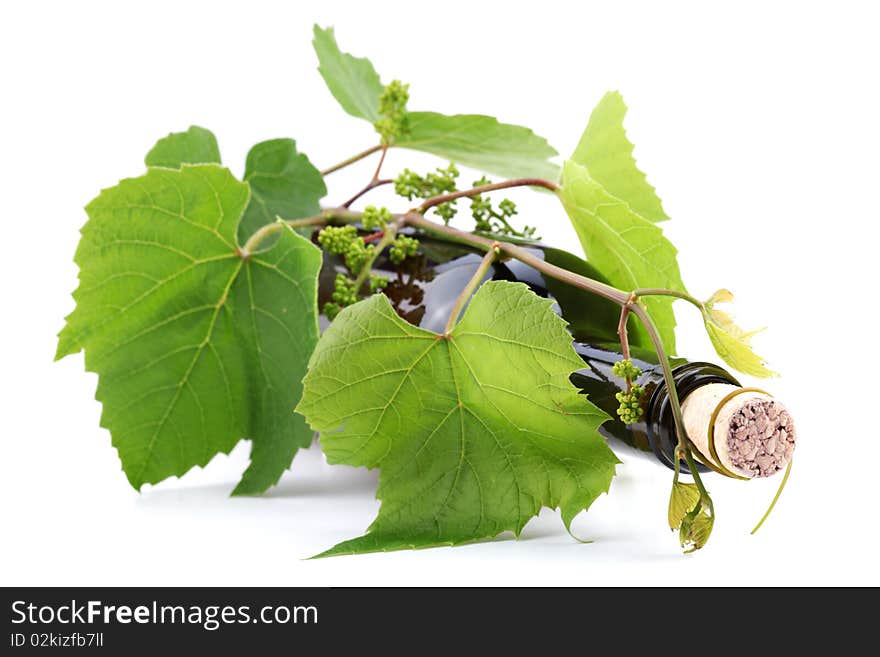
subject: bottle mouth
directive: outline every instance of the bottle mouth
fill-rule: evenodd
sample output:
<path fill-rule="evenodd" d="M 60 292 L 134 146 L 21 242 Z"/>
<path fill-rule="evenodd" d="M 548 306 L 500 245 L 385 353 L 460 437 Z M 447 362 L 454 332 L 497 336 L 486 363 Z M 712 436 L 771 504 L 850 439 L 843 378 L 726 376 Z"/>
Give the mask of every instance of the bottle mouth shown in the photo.
<path fill-rule="evenodd" d="M 784 405 L 762 390 L 712 382 L 693 391 L 682 403 L 682 412 L 688 436 L 708 464 L 728 476 L 747 479 L 771 476 L 785 469 L 792 457 L 797 438 L 795 426 L 790 413 Z"/>

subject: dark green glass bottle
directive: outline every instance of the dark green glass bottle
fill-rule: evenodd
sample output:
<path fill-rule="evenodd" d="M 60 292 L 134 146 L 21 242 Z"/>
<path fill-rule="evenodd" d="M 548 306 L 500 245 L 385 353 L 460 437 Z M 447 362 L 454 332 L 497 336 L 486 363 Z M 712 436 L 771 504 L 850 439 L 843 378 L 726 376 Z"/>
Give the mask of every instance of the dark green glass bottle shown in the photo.
<path fill-rule="evenodd" d="M 613 363 L 621 359 L 617 332 L 620 310 L 614 303 L 551 278 L 515 259 L 495 261 L 485 278 L 525 283 L 538 295 L 555 300 L 554 309 L 568 321 L 574 348 L 584 361 L 584 368 L 572 373 L 571 382 L 613 418 L 602 425 L 600 432 L 607 437 L 619 440 L 639 450 L 653 453 L 659 461 L 671 467 L 676 439 L 668 395 L 656 354 L 633 333 L 631 344 L 631 356 L 643 373 L 637 383 L 645 388 L 642 420 L 629 426 L 617 419 L 615 394 L 624 388 L 624 381 L 612 374 Z M 382 255 L 375 264 L 374 271 L 389 278 L 390 283 L 384 291 L 402 318 L 429 331 L 442 332 L 456 299 L 481 262 L 484 253 L 471 247 L 443 240 L 408 229 L 406 233 L 417 237 L 421 244 L 419 254 L 397 267 Z M 714 364 L 673 358 L 671 362 L 680 400 L 698 387 L 708 383 L 740 384 L 730 373 Z M 590 264 L 568 252 L 547 246 L 540 242 L 519 242 L 522 246 L 547 262 L 597 280 L 607 282 Z M 325 254 L 319 289 L 319 306 L 331 300 L 336 272 L 346 271 L 339 258 Z M 328 325 L 326 317 L 321 316 L 322 329 Z"/>

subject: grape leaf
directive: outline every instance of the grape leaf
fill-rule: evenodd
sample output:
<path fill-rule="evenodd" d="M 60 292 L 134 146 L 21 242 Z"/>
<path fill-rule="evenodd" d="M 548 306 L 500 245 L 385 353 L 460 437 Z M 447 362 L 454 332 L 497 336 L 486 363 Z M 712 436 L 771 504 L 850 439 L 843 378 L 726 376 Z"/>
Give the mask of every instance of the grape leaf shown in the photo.
<path fill-rule="evenodd" d="M 286 220 L 302 218 L 317 215 L 320 211 L 319 200 L 325 196 L 327 191 L 321 174 L 311 163 L 306 155 L 297 152 L 295 140 L 289 139 L 274 139 L 259 143 L 252 147 L 247 157 L 244 179 L 251 187 L 252 197 L 241 223 L 238 234 L 243 241 L 260 227 L 273 222 L 279 217 Z"/>
<path fill-rule="evenodd" d="M 239 226 L 239 239 L 243 242 L 259 228 L 280 218 L 288 220 L 313 216 L 320 212 L 320 202 L 327 190 L 320 172 L 312 165 L 307 156 L 297 151 L 296 142 L 291 139 L 274 139 L 261 142 L 253 146 L 247 155 L 244 179 L 251 186 L 251 199 Z M 183 164 L 221 163 L 219 151 L 213 132 L 193 125 L 187 132 L 174 133 L 160 140 L 146 156 L 146 165 L 178 168 Z"/>
<path fill-rule="evenodd" d="M 537 177 L 556 181 L 559 177 L 559 167 L 548 160 L 558 154 L 545 140 L 526 127 L 502 123 L 490 116 L 472 114 L 451 116 L 432 112 L 410 112 L 409 117 L 410 132 L 396 141 L 396 146 L 430 153 L 459 164 L 498 175 L 512 178 L 525 177 Z"/>
<path fill-rule="evenodd" d="M 579 237 L 588 261 L 600 271 L 612 285 L 627 291 L 643 288 L 664 288 L 685 291 L 676 259 L 677 250 L 664 236 L 660 228 L 634 211 L 625 201 L 617 198 L 591 176 L 586 167 L 570 160 L 563 167 L 563 185 L 558 192 Z M 675 353 L 675 320 L 672 309 L 672 297 L 651 296 L 643 299 L 660 334 L 666 351 L 670 355 Z M 646 339 L 643 327 L 637 325 L 635 330 L 642 344 Z"/>
<path fill-rule="evenodd" d="M 368 59 L 355 57 L 340 50 L 336 41 L 333 28 L 324 28 L 314 25 L 314 34 L 313 45 L 319 60 L 319 71 L 332 94 L 347 113 L 355 117 L 365 119 L 373 123 L 379 120 L 379 99 L 383 90 L 383 86 L 377 73 Z"/>
<path fill-rule="evenodd" d="M 690 553 L 700 549 L 707 543 L 711 534 L 714 524 L 714 515 L 709 512 L 703 505 L 698 509 L 694 509 L 685 514 L 680 526 L 679 533 L 680 545 L 684 548 L 685 553 Z"/>
<path fill-rule="evenodd" d="M 137 488 L 206 464 L 216 453 L 226 453 L 242 438 L 252 439 L 251 464 L 233 493 L 258 493 L 277 482 L 298 449 L 311 443 L 313 434 L 293 411 L 301 393 L 301 379 L 317 339 L 317 278 L 322 260 L 321 251 L 285 225 L 275 245 L 244 260 L 237 254 L 236 229 L 249 199 L 249 187 L 218 165 L 206 164 L 173 169 L 153 168 L 141 177 L 128 179 L 103 192 L 87 206 L 88 217 L 75 258 L 80 269 L 77 305 L 59 337 L 57 359 L 84 348 L 86 368 L 100 375 L 96 398 L 103 403 L 102 426 L 109 429 L 130 483 Z"/>
<path fill-rule="evenodd" d="M 219 148 L 216 139 L 212 132 L 198 126 L 191 126 L 186 132 L 172 133 L 158 141 L 145 157 L 145 162 L 148 167 L 157 167 L 178 168 L 185 163 L 221 163 Z"/>
<path fill-rule="evenodd" d="M 587 168 L 591 176 L 612 195 L 627 202 L 636 213 L 653 222 L 669 220 L 653 187 L 647 181 L 644 173 L 638 169 L 632 153 L 634 147 L 627 137 L 623 124 L 627 108 L 620 94 L 614 91 L 607 93 L 592 112 L 587 126 L 571 159 Z"/>
<path fill-rule="evenodd" d="M 551 310 L 551 301 L 538 297 L 521 283 L 498 282 L 485 283 L 471 300 L 461 321 L 447 337 L 419 328 L 400 319 L 384 295 L 376 295 L 343 310 L 326 331 L 312 357 L 298 410 L 321 435 L 321 443 L 329 462 L 380 469 L 378 496 L 383 503 L 367 535 L 336 545 L 321 556 L 454 544 L 492 536 L 509 529 L 517 535 L 542 506 L 560 507 L 565 526 L 609 487 L 617 460 L 596 430 L 609 417 L 582 397 L 569 381 L 569 374 L 584 365 L 573 349 L 564 321 Z"/>
<path fill-rule="evenodd" d="M 733 302 L 734 296 L 727 290 L 722 289 L 715 292 L 709 300 L 704 303 L 703 310 L 703 316 L 705 327 L 713 346 L 718 354 L 727 364 L 741 372 L 754 376 L 764 378 L 776 376 L 778 374 L 766 367 L 765 361 L 752 350 L 750 343 L 752 337 L 763 329 L 748 332 L 736 325 L 731 315 L 714 307 L 718 303 Z"/>
<path fill-rule="evenodd" d="M 669 503 L 668 514 L 668 520 L 670 529 L 674 530 L 679 529 L 687 514 L 692 511 L 700 500 L 700 495 L 699 490 L 695 484 L 674 481 Z"/>
<path fill-rule="evenodd" d="M 396 138 L 395 146 L 430 153 L 459 164 L 497 175 L 508 177 L 540 177 L 556 181 L 559 176 L 559 167 L 548 160 L 558 154 L 544 139 L 526 127 L 502 123 L 493 117 L 481 115 L 446 115 L 433 112 L 409 112 L 409 133 Z M 320 62 L 319 70 L 331 92 L 347 113 L 375 124 L 379 119 L 379 102 L 383 86 L 377 73 L 368 59 L 355 57 L 339 50 L 332 28 L 321 29 L 316 25 L 314 29 L 315 37 L 313 43 Z"/>

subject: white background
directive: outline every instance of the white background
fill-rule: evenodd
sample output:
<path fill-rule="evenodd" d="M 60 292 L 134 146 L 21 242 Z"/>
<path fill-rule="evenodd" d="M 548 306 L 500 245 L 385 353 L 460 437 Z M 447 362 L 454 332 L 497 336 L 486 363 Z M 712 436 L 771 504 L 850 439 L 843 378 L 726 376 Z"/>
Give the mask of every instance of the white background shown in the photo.
<path fill-rule="evenodd" d="M 0 157 L 3 203 L 0 475 L 0 584 L 192 584 L 319 585 L 400 584 L 878 584 L 877 462 L 880 457 L 876 384 L 878 217 L 878 23 L 869 3 L 720 3 L 460 2 L 185 3 L 152 1 L 148 3 L 46 2 L 4 3 L 0 20 Z M 93 398 L 96 376 L 84 372 L 81 354 L 53 364 L 55 335 L 71 308 L 77 270 L 71 262 L 87 202 L 101 189 L 143 171 L 142 157 L 157 138 L 195 123 L 215 131 L 226 163 L 239 174 L 249 145 L 264 139 L 290 135 L 320 168 L 375 143 L 371 126 L 345 115 L 322 84 L 310 43 L 312 22 L 335 25 L 342 48 L 371 58 L 381 75 L 411 82 L 411 109 L 485 113 L 534 128 L 564 155 L 574 147 L 591 109 L 607 89 L 620 89 L 630 108 L 626 123 L 638 158 L 673 219 L 663 228 L 679 249 L 683 277 L 692 292 L 703 298 L 722 285 L 735 291 L 742 325 L 770 327 L 755 343 L 784 377 L 764 384 L 792 409 L 801 434 L 793 474 L 774 516 L 755 537 L 748 533 L 774 492 L 778 480 L 745 483 L 709 478 L 719 517 L 708 548 L 684 558 L 664 521 L 671 472 L 628 451 L 612 489 L 572 525 L 576 534 L 596 541 L 583 546 L 566 535 L 556 512 L 545 510 L 517 542 L 511 538 L 470 546 L 311 561 L 303 559 L 364 530 L 377 510 L 374 473 L 325 465 L 316 448 L 299 455 L 279 486 L 262 498 L 230 499 L 228 495 L 247 463 L 248 443 L 181 478 L 135 492 L 126 482 Z M 549 242 L 575 247 L 574 234 L 554 198 L 525 191 L 512 195 Z M 694 312 L 681 306 L 679 343 L 690 358 L 714 358 Z M 330 177 L 329 203 L 343 200 L 371 174 L 372 162 Z M 387 171 L 434 165 L 431 158 L 402 151 L 389 156 Z"/>

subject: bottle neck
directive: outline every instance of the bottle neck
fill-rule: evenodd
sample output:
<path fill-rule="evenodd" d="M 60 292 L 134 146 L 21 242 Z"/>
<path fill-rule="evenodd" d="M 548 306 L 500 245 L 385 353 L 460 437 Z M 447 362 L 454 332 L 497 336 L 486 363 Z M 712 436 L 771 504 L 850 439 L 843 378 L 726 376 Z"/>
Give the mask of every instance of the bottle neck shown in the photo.
<path fill-rule="evenodd" d="M 627 425 L 619 420 L 616 413 L 619 403 L 614 395 L 625 389 L 625 381 L 612 373 L 613 364 L 622 358 L 618 347 L 608 344 L 597 345 L 575 341 L 574 348 L 584 361 L 585 367 L 573 373 L 570 378 L 573 384 L 595 404 L 612 417 L 600 427 L 600 432 L 608 438 L 621 441 L 640 450 L 653 453 L 658 460 L 669 467 L 673 467 L 677 435 L 668 390 L 665 384 L 662 370 L 654 354 L 635 349 L 631 355 L 635 365 L 642 369 L 642 375 L 634 382 L 645 389 L 642 418 L 638 422 Z M 714 364 L 702 362 L 689 362 L 682 359 L 672 359 L 673 375 L 679 399 L 682 403 L 694 390 L 711 383 L 721 383 L 739 386 L 739 382 L 730 373 Z M 681 464 L 682 472 L 689 472 L 686 464 Z M 703 465 L 697 465 L 700 471 L 707 470 Z"/>

